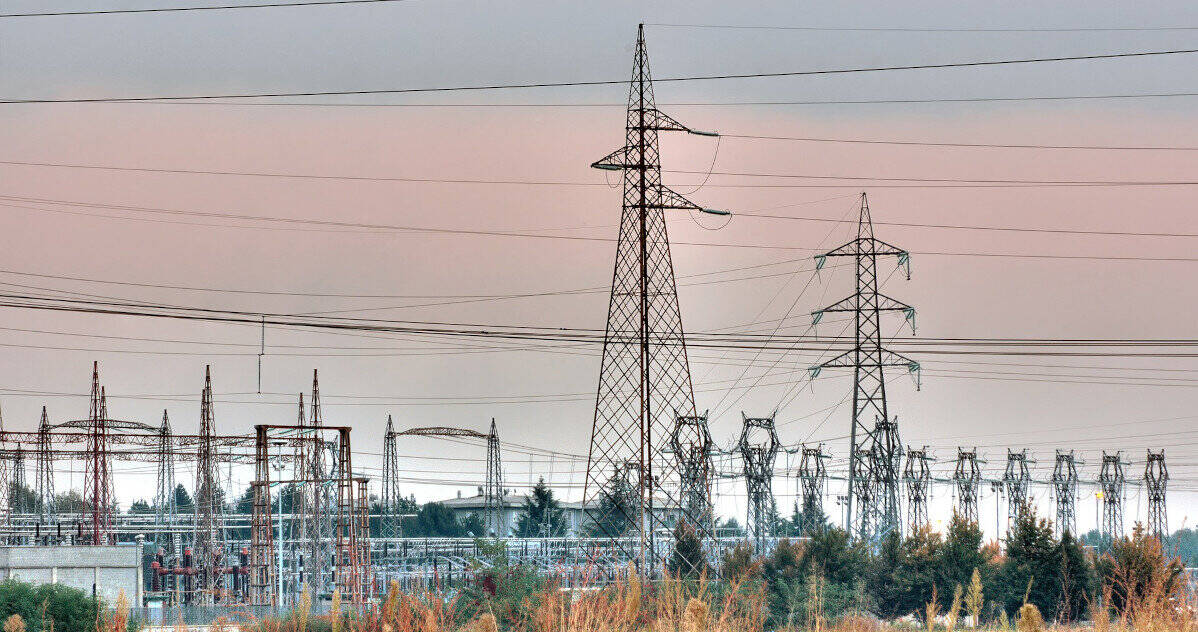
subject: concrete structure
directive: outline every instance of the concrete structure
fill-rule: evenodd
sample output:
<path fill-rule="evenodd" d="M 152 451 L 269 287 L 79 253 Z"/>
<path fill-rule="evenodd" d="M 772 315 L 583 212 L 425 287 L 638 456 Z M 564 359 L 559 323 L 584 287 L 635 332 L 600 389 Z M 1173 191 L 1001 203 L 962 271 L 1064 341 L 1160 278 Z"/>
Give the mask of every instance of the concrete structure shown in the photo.
<path fill-rule="evenodd" d="M 140 606 L 143 598 L 143 585 L 142 546 L 135 544 L 110 546 L 0 546 L 0 580 L 14 579 L 35 584 L 57 583 L 82 590 L 90 595 L 95 594 L 109 604 L 114 603 L 122 590 L 131 606 Z"/>

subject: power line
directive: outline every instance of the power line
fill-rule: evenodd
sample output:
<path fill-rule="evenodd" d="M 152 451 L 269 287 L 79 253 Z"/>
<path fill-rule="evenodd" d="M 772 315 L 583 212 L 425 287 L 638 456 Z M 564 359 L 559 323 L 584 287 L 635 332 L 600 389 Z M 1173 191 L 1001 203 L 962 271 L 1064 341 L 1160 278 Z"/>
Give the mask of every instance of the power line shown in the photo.
<path fill-rule="evenodd" d="M 242 93 L 160 96 L 74 98 L 46 99 L 2 99 L 0 104 L 124 102 L 229 99 L 388 94 L 436 93 L 517 89 L 619 85 L 627 84 L 627 79 L 576 81 L 411 88 Z M 1197 53 L 1198 49 L 1174 49 L 1170 50 L 1107 53 L 1067 56 L 957 62 L 793 71 L 686 76 L 655 79 L 656 83 L 763 78 L 774 78 L 917 70 L 983 67 L 1054 62 L 1099 60 L 1188 54 Z"/>
<path fill-rule="evenodd" d="M 932 178 L 828 175 L 709 171 L 676 170 L 663 170 L 671 173 L 741 177 L 794 179 L 835 180 L 893 182 L 948 183 L 1041 185 L 1058 186 L 1185 186 L 1198 185 L 1198 181 L 1189 181 L 1129 180 L 1125 181 L 1095 180 L 1050 180 L 1004 179 L 952 178 Z"/>
<path fill-rule="evenodd" d="M 1124 150 L 1147 151 L 1198 151 L 1198 147 L 1190 146 L 1137 146 L 1018 144 L 946 142 L 886 140 L 876 139 L 855 139 L 816 137 L 804 137 L 761 135 L 751 135 L 720 133 L 721 138 L 728 138 L 754 140 L 791 141 L 826 143 L 884 145 L 934 147 L 978 148 L 1029 149 L 1078 150 Z"/>
<path fill-rule="evenodd" d="M 1083 100 L 1105 100 L 1188 97 L 1198 96 L 1197 92 L 1174 92 L 1170 93 L 1138 93 L 1086 95 L 941 98 L 919 99 L 816 100 L 703 102 L 660 102 L 658 106 L 681 107 L 802 106 L 843 105 L 963 103 L 994 102 L 1021 102 Z M 625 108 L 627 104 L 617 102 L 500 103 L 361 103 L 339 102 L 252 102 L 192 101 L 178 100 L 174 101 L 98 101 L 93 103 L 192 106 L 269 107 L 341 107 L 398 108 Z"/>
<path fill-rule="evenodd" d="M 1028 33 L 1099 32 L 1148 32 L 1171 31 L 1198 31 L 1198 27 L 1182 26 L 1114 27 L 1024 27 L 1006 28 L 976 27 L 824 27 L 802 26 L 768 25 L 691 24 L 680 23 L 645 23 L 649 26 L 676 28 L 750 30 L 771 30 L 825 32 L 876 32 L 955 33 Z"/>
<path fill-rule="evenodd" d="M 306 2 L 276 2 L 256 4 L 203 5 L 193 6 L 154 8 L 132 9 L 119 9 L 64 11 L 29 13 L 16 13 L 0 14 L 0 18 L 47 17 L 94 15 L 129 14 L 227 10 L 290 7 L 343 5 L 392 3 L 409 1 L 407 0 L 313 0 Z"/>

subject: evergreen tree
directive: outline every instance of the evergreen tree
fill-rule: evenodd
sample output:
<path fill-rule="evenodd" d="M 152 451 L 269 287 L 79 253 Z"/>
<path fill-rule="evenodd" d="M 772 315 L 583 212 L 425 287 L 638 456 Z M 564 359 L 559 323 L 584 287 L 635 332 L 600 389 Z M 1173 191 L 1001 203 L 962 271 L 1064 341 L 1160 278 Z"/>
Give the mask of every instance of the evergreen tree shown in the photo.
<path fill-rule="evenodd" d="M 1073 620 L 1082 616 L 1093 599 L 1095 586 L 1094 571 L 1079 542 L 1067 533 L 1058 541 L 1054 539 L 1051 524 L 1036 517 L 1034 511 L 1029 510 L 1017 520 L 1014 528 L 1008 537 L 1006 558 L 999 572 L 998 598 L 1002 601 L 1008 614 L 1013 614 L 1021 607 L 1026 593 L 1028 603 L 1035 605 L 1047 620 Z"/>
<path fill-rule="evenodd" d="M 195 512 L 194 502 L 191 496 L 183 484 L 178 484 L 174 490 L 176 508 L 180 513 L 189 512 Z"/>
<path fill-rule="evenodd" d="M 989 568 L 988 558 L 982 550 L 982 533 L 978 524 L 967 520 L 955 511 L 941 551 L 937 568 L 937 586 L 939 594 L 950 596 L 957 585 L 968 586 L 976 569 L 984 571 Z"/>
<path fill-rule="evenodd" d="M 700 537 L 685 521 L 679 521 L 674 530 L 674 547 L 667 565 L 667 569 L 672 576 L 680 578 L 697 579 L 708 574 L 710 570 Z"/>
<path fill-rule="evenodd" d="M 132 503 L 128 511 L 129 514 L 151 514 L 156 513 L 154 509 L 147 501 L 140 499 Z"/>
<path fill-rule="evenodd" d="M 458 521 L 452 509 L 442 503 L 431 502 L 424 505 L 415 515 L 404 518 L 402 525 L 405 535 L 415 537 L 454 537 L 481 536 L 484 532 L 482 522 L 477 514 L 473 514 L 464 521 Z"/>
<path fill-rule="evenodd" d="M 588 508 L 590 523 L 586 530 L 586 534 L 590 537 L 618 537 L 624 535 L 632 524 L 633 509 L 631 501 L 633 492 L 624 478 L 619 476 L 613 476 L 608 483 L 607 489 L 601 496 L 597 508 L 592 511 Z"/>
<path fill-rule="evenodd" d="M 526 498 L 523 508 L 517 519 L 517 524 L 514 535 L 518 537 L 559 537 L 564 535 L 566 530 L 566 522 L 559 502 L 555 499 L 553 491 L 549 488 L 542 477 L 533 489 L 531 495 Z"/>

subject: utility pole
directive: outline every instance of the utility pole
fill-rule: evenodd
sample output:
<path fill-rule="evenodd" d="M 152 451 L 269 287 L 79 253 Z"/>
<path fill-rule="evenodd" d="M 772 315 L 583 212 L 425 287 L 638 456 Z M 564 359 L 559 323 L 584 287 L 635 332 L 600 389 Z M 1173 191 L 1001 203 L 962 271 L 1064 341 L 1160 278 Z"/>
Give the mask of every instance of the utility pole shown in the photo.
<path fill-rule="evenodd" d="M 904 479 L 906 484 L 909 513 L 908 533 L 912 534 L 925 527 L 929 524 L 928 510 L 928 493 L 931 481 L 931 471 L 928 463 L 933 459 L 928 455 L 926 446 L 920 450 L 908 449 L 904 474 Z"/>
<path fill-rule="evenodd" d="M 887 406 L 884 367 L 903 367 L 914 374 L 920 369 L 917 362 L 882 347 L 881 312 L 902 312 L 914 331 L 914 308 L 878 293 L 877 256 L 894 255 L 909 270 L 909 252 L 875 238 L 867 197 L 863 192 L 859 213 L 857 238 L 816 258 L 817 268 L 821 268 L 828 257 L 852 257 L 856 265 L 856 291 L 848 297 L 812 314 L 815 324 L 827 313 L 852 313 L 855 319 L 853 348 L 811 369 L 813 378 L 824 368 L 850 368 L 854 370 L 853 405 L 850 433 L 850 456 L 847 513 L 852 535 L 858 539 L 877 544 L 886 533 L 901 527 L 899 507 L 899 470 L 903 451 L 898 441 L 897 421 L 891 419 Z"/>
<path fill-rule="evenodd" d="M 780 445 L 775 426 L 774 417 L 750 418 L 742 414 L 743 426 L 738 445 L 742 457 L 744 474 L 747 486 L 747 503 L 748 507 L 746 529 L 757 553 L 762 554 L 766 551 L 767 538 L 773 535 L 776 512 L 776 504 L 772 489 L 773 471 Z"/>
<path fill-rule="evenodd" d="M 1125 476 L 1121 452 L 1110 454 L 1103 450 L 1099 481 L 1102 492 L 1102 534 L 1105 541 L 1109 542 L 1123 537 L 1123 508 L 1125 481 Z"/>
<path fill-rule="evenodd" d="M 654 576 L 658 563 L 655 542 L 656 529 L 667 526 L 666 514 L 654 508 L 657 503 L 665 503 L 667 512 L 677 506 L 680 484 L 678 466 L 668 446 L 677 415 L 694 416 L 696 412 L 664 212 L 668 209 L 705 210 L 662 184 L 658 134 L 663 131 L 696 132 L 656 109 L 643 28 L 639 26 L 627 112 L 625 145 L 590 166 L 623 173 L 623 203 L 584 493 L 584 506 L 589 520 L 628 558 L 637 559 L 641 574 Z M 626 471 L 630 461 L 638 465 L 637 489 L 631 505 L 625 504 L 609 473 Z M 625 534 L 633 535 L 631 548 Z"/>
<path fill-rule="evenodd" d="M 1154 452 L 1148 449 L 1147 453 L 1144 480 L 1148 498 L 1148 529 L 1150 534 L 1158 538 L 1162 543 L 1169 534 L 1166 504 L 1166 495 L 1169 476 L 1165 461 L 1165 451 Z"/>
<path fill-rule="evenodd" d="M 1078 477 L 1073 449 L 1067 452 L 1057 449 L 1052 481 L 1056 505 L 1056 529 L 1058 537 L 1067 532 L 1076 537 L 1076 502 Z"/>
<path fill-rule="evenodd" d="M 964 520 L 975 524 L 979 524 L 978 494 L 981 477 L 976 448 L 968 451 L 958 447 L 958 454 L 953 478 L 956 492 L 956 505 L 955 510 Z"/>

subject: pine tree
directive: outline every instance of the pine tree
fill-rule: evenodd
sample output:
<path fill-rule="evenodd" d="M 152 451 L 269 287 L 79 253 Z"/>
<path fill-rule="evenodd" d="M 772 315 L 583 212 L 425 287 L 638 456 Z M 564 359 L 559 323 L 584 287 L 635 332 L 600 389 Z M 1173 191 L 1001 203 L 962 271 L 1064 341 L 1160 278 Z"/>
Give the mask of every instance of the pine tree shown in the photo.
<path fill-rule="evenodd" d="M 559 537 L 565 535 L 566 527 L 564 512 L 555 498 L 553 492 L 547 485 L 542 477 L 533 489 L 531 495 L 526 498 L 523 508 L 517 519 L 515 533 L 516 537 Z"/>
<path fill-rule="evenodd" d="M 710 569 L 702 546 L 702 542 L 695 530 L 684 521 L 680 521 L 674 529 L 674 548 L 667 565 L 668 572 L 675 577 L 691 579 L 697 579 L 709 573 Z"/>

